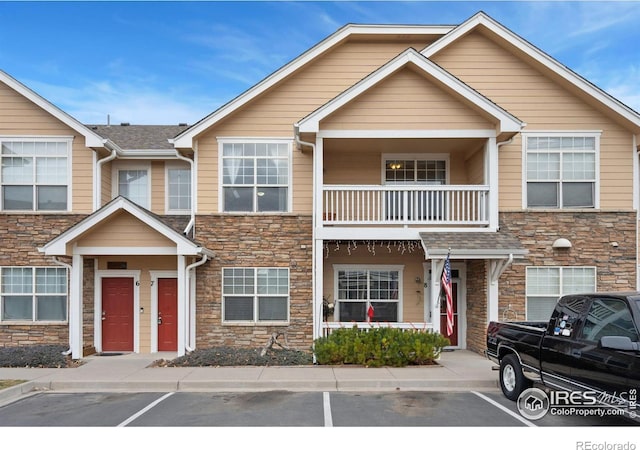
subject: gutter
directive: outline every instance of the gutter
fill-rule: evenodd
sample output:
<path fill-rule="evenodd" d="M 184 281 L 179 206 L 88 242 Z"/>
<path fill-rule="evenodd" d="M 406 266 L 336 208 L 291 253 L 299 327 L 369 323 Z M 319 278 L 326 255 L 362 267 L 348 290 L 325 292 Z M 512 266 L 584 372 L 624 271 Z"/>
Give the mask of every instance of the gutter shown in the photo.
<path fill-rule="evenodd" d="M 184 156 L 175 148 L 175 156 L 179 159 L 188 162 L 190 166 L 191 172 L 191 197 L 190 220 L 183 232 L 184 235 L 188 235 L 189 232 L 194 228 L 195 222 L 195 177 L 193 176 L 194 172 L 194 161 L 191 159 Z M 195 231 L 194 236 L 195 238 Z"/>
<path fill-rule="evenodd" d="M 72 271 L 72 266 L 69 264 L 58 260 L 57 256 L 53 256 L 53 262 L 57 265 L 64 267 L 70 272 Z M 62 355 L 67 356 L 71 354 L 72 352 L 72 346 L 70 341 L 71 337 L 71 333 L 69 333 L 69 348 L 65 351 L 62 352 Z M 68 315 L 69 307 L 69 299 L 67 295 L 67 313 Z"/>
<path fill-rule="evenodd" d="M 97 160 L 96 167 L 96 171 L 94 194 L 94 206 L 93 208 L 96 212 L 100 207 L 101 203 L 102 181 L 102 166 L 106 163 L 111 161 L 117 158 L 118 154 L 121 153 L 121 149 L 111 141 L 106 138 L 103 142 L 105 148 L 112 151 L 110 155 L 101 159 Z"/>

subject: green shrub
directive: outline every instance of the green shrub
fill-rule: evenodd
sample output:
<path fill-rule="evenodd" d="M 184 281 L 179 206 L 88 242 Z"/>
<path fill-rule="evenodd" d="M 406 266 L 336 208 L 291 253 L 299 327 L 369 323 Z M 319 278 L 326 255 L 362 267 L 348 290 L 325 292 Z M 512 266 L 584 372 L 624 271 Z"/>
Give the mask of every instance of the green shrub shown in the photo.
<path fill-rule="evenodd" d="M 316 339 L 314 343 L 314 351 L 317 363 L 323 365 L 346 364 L 353 364 L 374 367 L 390 366 L 395 367 L 403 367 L 409 365 L 421 365 L 432 364 L 439 355 L 444 347 L 450 344 L 449 340 L 440 334 L 425 330 L 404 330 L 386 327 L 382 328 L 360 329 L 354 327 L 335 330 L 327 337 Z"/>

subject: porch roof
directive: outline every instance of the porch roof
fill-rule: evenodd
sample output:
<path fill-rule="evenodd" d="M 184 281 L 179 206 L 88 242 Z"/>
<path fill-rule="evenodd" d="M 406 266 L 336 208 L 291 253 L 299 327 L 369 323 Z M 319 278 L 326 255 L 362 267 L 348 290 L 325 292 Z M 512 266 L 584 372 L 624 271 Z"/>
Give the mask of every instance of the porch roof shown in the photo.
<path fill-rule="evenodd" d="M 149 227 L 150 231 L 162 236 L 175 244 L 175 253 L 181 255 L 205 255 L 213 258 L 214 253 L 175 229 L 166 222 L 159 216 L 123 197 L 119 196 L 101 208 L 69 228 L 61 234 L 47 243 L 38 250 L 46 255 L 53 256 L 65 256 L 68 251 L 67 246 L 73 243 L 89 232 L 121 212 L 124 211 Z M 122 251 L 127 251 L 133 254 L 137 250 L 142 251 L 145 247 L 135 248 L 137 247 L 119 248 L 114 241 L 114 245 L 104 249 L 118 253 Z"/>
<path fill-rule="evenodd" d="M 506 231 L 496 232 L 421 232 L 420 236 L 425 253 L 426 259 L 443 259 L 449 254 L 451 259 L 496 259 L 523 258 L 529 253 L 516 236 Z"/>

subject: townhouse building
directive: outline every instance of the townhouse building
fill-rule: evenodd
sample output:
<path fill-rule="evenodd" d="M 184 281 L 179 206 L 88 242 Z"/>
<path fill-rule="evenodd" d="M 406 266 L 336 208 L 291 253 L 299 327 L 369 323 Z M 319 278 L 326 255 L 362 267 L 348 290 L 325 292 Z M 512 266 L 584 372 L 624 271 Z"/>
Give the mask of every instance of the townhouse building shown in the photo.
<path fill-rule="evenodd" d="M 264 346 L 273 332 L 284 332 L 291 347 L 306 349 L 318 338 L 338 327 L 392 326 L 412 330 L 443 331 L 445 310 L 439 299 L 441 273 L 446 258 L 450 259 L 455 309 L 451 347 L 482 351 L 489 320 L 547 320 L 558 296 L 571 292 L 636 290 L 638 282 L 638 162 L 640 115 L 482 12 L 455 26 L 347 25 L 192 126 L 84 125 L 5 73 L 0 73 L 1 202 L 0 207 L 0 346 L 65 343 L 75 359 L 93 352 L 184 352 L 212 346 Z"/>

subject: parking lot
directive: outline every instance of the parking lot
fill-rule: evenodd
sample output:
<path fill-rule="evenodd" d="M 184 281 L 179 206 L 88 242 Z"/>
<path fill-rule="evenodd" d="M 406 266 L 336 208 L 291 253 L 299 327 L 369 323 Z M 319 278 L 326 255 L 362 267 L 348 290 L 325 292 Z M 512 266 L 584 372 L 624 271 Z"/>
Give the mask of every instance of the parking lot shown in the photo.
<path fill-rule="evenodd" d="M 507 400 L 498 392 L 373 392 L 367 393 L 269 391 L 265 392 L 201 393 L 176 392 L 162 393 L 76 393 L 42 392 L 27 396 L 0 408 L 0 426 L 7 427 L 554 427 L 633 426 L 634 424 L 619 417 L 546 416 L 537 421 L 528 421 L 519 414 L 514 403 Z"/>

